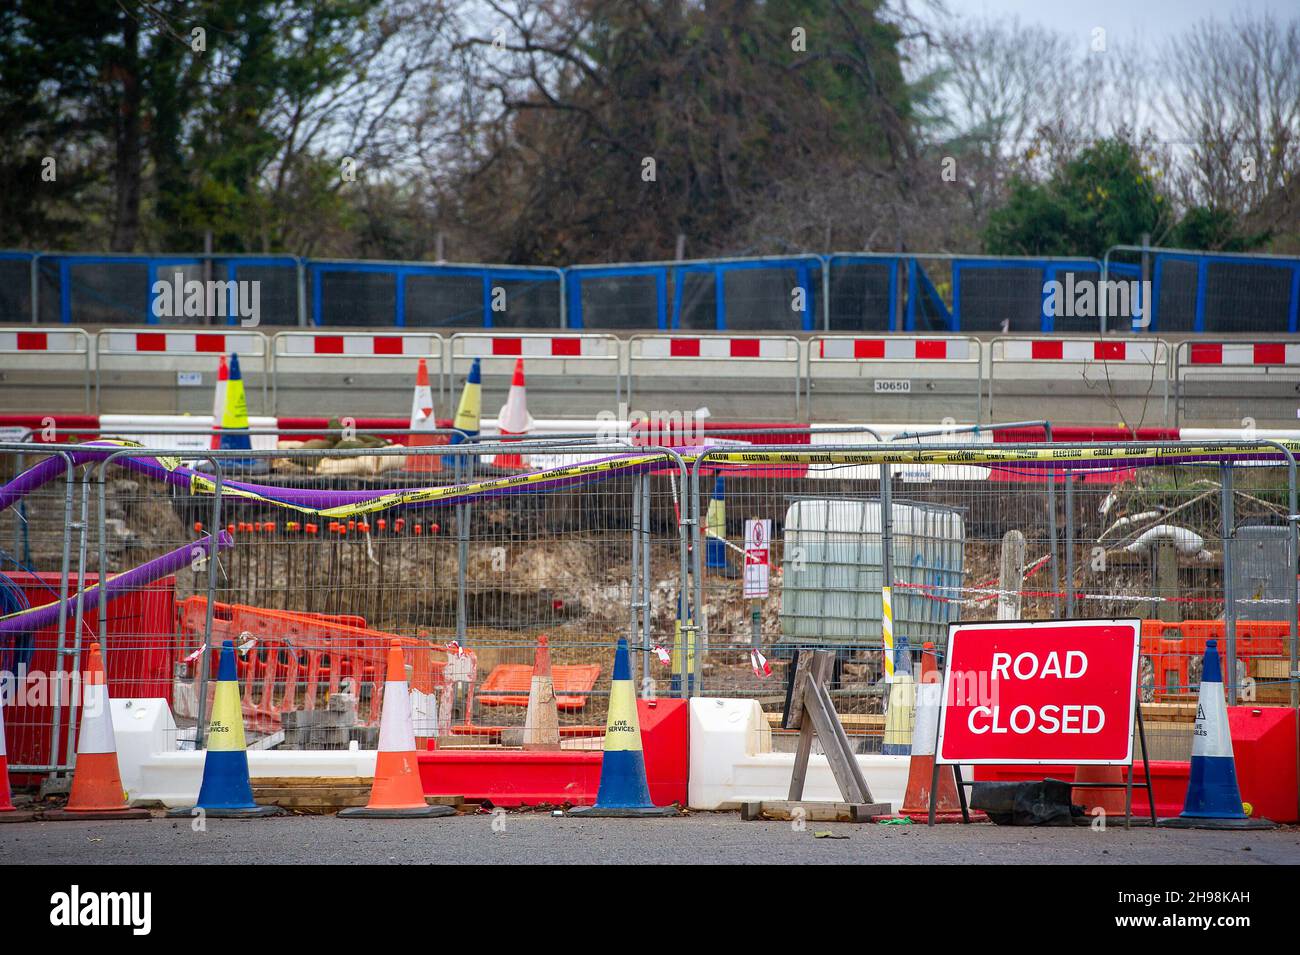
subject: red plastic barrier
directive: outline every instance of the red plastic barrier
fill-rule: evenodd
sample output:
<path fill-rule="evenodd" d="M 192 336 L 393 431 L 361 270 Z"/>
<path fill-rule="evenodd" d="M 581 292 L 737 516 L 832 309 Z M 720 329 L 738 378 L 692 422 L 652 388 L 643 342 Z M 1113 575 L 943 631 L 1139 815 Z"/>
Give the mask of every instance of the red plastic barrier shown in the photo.
<path fill-rule="evenodd" d="M 82 638 L 83 657 L 93 639 L 103 643 L 107 680 L 111 697 L 164 698 L 171 703 L 175 608 L 174 577 L 169 576 L 108 601 L 108 638 L 101 639 L 98 632 L 98 603 L 94 598 L 85 601 Z M 15 702 L 5 708 L 9 764 L 44 765 L 50 763 L 56 750 L 60 759 L 66 755 L 66 731 L 70 710 L 64 707 L 57 749 L 50 744 L 53 710 L 49 699 L 53 685 L 47 676 L 54 671 L 57 642 L 57 624 L 36 631 L 32 636 L 30 657 L 23 668 L 19 664 L 27 654 L 23 647 L 0 640 L 0 666 L 16 669 L 28 678 L 15 687 Z M 59 574 L 5 571 L 35 607 L 59 599 Z M 75 609 L 70 607 L 64 643 L 71 648 L 75 638 Z M 80 587 L 75 574 L 68 579 L 70 596 Z M 87 587 L 97 582 L 98 574 L 86 574 Z M 59 672 L 70 672 L 66 659 Z M 69 693 L 70 683 L 65 681 L 63 693 Z M 75 721 L 80 709 L 70 711 Z"/>
<path fill-rule="evenodd" d="M 99 416 L 95 415 L 77 414 L 0 414 L 0 428 L 22 427 L 33 431 L 32 440 L 36 443 L 78 443 L 98 439 Z M 42 432 L 50 419 L 53 419 L 55 429 L 61 432 L 65 429 L 85 428 L 93 429 L 85 432 L 58 433 L 53 442 L 46 442 Z"/>
<path fill-rule="evenodd" d="M 1297 805 L 1296 736 L 1295 712 L 1287 707 L 1228 707 L 1228 718 L 1242 800 L 1252 805 L 1254 814 L 1282 823 L 1294 823 L 1300 818 Z M 1190 763 L 1181 761 L 1152 761 L 1151 766 L 1158 817 L 1175 816 L 1182 812 L 1189 780 Z M 981 781 L 1009 781 L 1040 780 L 1047 777 L 1073 781 L 1075 766 L 976 766 L 974 778 Z M 1134 813 L 1141 815 L 1148 813 L 1142 763 L 1135 766 Z"/>
<path fill-rule="evenodd" d="M 490 800 L 494 805 L 506 807 L 543 804 L 589 805 L 595 802 L 603 754 L 599 751 L 528 752 L 515 750 L 435 749 L 417 754 L 425 795 L 461 795 L 472 801 Z M 637 700 L 645 763 L 652 801 L 659 805 L 687 802 L 688 726 L 686 700 L 662 699 L 653 701 Z"/>

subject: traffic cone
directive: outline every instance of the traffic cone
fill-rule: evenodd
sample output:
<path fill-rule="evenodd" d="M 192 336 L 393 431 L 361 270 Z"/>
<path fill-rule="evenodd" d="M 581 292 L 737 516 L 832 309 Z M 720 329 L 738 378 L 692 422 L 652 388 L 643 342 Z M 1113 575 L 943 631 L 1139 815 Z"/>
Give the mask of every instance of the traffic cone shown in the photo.
<path fill-rule="evenodd" d="M 619 638 L 611 683 L 601 774 L 595 805 L 570 809 L 570 815 L 628 817 L 657 816 L 672 816 L 678 813 L 674 806 L 657 807 L 650 800 L 644 762 L 634 686 L 632 681 L 628 645 L 626 638 Z"/>
<path fill-rule="evenodd" d="M 389 647 L 375 774 L 367 806 L 342 809 L 337 815 L 349 818 L 424 818 L 455 815 L 457 811 L 451 806 L 427 804 L 419 773 L 406 669 L 401 644 L 394 640 Z"/>
<path fill-rule="evenodd" d="M 408 447 L 427 447 L 436 444 L 433 434 L 426 433 L 437 430 L 433 399 L 426 360 L 420 357 L 417 368 L 417 379 L 413 395 L 409 428 L 413 432 L 427 432 L 409 435 L 406 440 Z M 403 470 L 408 472 L 437 473 L 442 471 L 441 455 L 409 455 L 405 460 Z"/>
<path fill-rule="evenodd" d="M 921 660 L 921 681 L 915 688 L 916 704 L 907 789 L 898 815 L 916 820 L 927 820 L 928 816 L 942 688 L 942 681 L 937 665 L 934 643 L 924 642 Z M 940 769 L 936 802 L 936 822 L 960 822 L 962 818 L 954 771 L 952 765 L 942 765 Z M 969 814 L 973 821 L 988 818 L 984 813 L 972 810 Z"/>
<path fill-rule="evenodd" d="M 221 419 L 220 450 L 251 450 L 251 443 L 246 396 L 237 353 L 232 353 L 229 360 L 228 377 L 225 389 L 225 402 Z M 245 467 L 250 466 L 254 463 L 252 459 L 222 459 L 222 464 Z"/>
<path fill-rule="evenodd" d="M 523 736 L 523 748 L 527 750 L 550 751 L 561 749 L 557 706 L 549 653 L 548 639 L 547 635 L 539 635 L 530 687 Z"/>
<path fill-rule="evenodd" d="M 14 822 L 25 822 L 33 819 L 36 813 L 17 810 L 12 802 L 8 776 L 8 769 L 3 712 L 3 695 L 0 691 L 0 824 Z"/>
<path fill-rule="evenodd" d="M 481 427 L 481 370 L 480 359 L 476 358 L 471 365 L 453 422 L 454 432 L 450 439 L 450 444 L 455 445 L 479 434 Z M 456 456 L 443 456 L 442 461 L 444 468 L 454 468 L 456 460 Z"/>
<path fill-rule="evenodd" d="M 226 640 L 222 645 L 208 731 L 201 786 L 195 807 L 173 809 L 166 814 L 172 817 L 192 816 L 197 809 L 212 818 L 250 818 L 285 814 L 280 807 L 259 805 L 254 802 L 250 780 L 240 694 L 236 670 L 234 641 Z M 204 658 L 199 665 L 208 665 Z"/>
<path fill-rule="evenodd" d="M 883 743 L 881 751 L 883 755 L 908 755 L 912 751 L 916 698 L 916 687 L 912 677 L 911 654 L 906 636 L 899 635 L 895 647 L 895 657 L 894 680 L 889 686 Z"/>
<path fill-rule="evenodd" d="M 1071 801 L 1084 807 L 1086 821 L 1099 814 L 1109 820 L 1124 821 L 1125 795 L 1126 785 L 1123 766 L 1089 765 L 1077 765 L 1074 783 L 1106 783 L 1107 787 L 1090 787 L 1072 789 Z"/>
<path fill-rule="evenodd" d="M 149 818 L 151 814 L 146 809 L 131 809 L 122 785 L 117 757 L 108 688 L 105 676 L 100 645 L 92 642 L 84 675 L 77 753 L 69 799 L 64 810 L 43 813 L 42 818 L 48 820 L 93 819 L 132 819 Z"/>
<path fill-rule="evenodd" d="M 210 448 L 215 450 L 220 448 L 222 422 L 225 414 L 225 400 L 229 373 L 226 356 L 223 354 L 219 356 L 219 363 L 217 379 L 214 396 L 213 415 L 213 434 Z"/>
<path fill-rule="evenodd" d="M 1177 818 L 1159 820 L 1161 825 L 1178 828 L 1225 829 L 1267 829 L 1276 827 L 1271 821 L 1261 818 L 1251 818 L 1244 810 L 1237 779 L 1231 738 L 1228 724 L 1221 665 L 1216 640 L 1207 640 L 1204 658 L 1193 737 L 1189 784 L 1183 811 Z"/>
<path fill-rule="evenodd" d="M 706 570 L 720 570 L 731 573 L 732 571 L 728 561 L 726 531 L 725 483 L 723 475 L 719 474 L 715 477 L 714 489 L 707 508 L 705 523 L 706 544 L 705 561 Z"/>
<path fill-rule="evenodd" d="M 498 429 L 501 436 L 526 435 L 533 427 L 534 421 L 527 409 L 523 358 L 517 358 L 506 403 L 498 416 Z M 499 454 L 494 457 L 493 464 L 503 468 L 524 469 L 527 465 L 527 456 L 519 454 Z"/>

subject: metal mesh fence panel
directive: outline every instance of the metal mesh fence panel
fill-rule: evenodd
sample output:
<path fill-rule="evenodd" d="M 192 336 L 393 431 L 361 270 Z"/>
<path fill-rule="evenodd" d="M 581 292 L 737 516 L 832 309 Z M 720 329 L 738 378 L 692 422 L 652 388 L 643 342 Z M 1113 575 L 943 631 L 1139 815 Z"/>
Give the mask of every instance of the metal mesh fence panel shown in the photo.
<path fill-rule="evenodd" d="M 1043 271 L 1041 266 L 1009 267 L 983 267 L 977 263 L 957 262 L 953 265 L 954 309 L 962 331 L 1037 331 L 1041 328 Z"/>
<path fill-rule="evenodd" d="M 395 325 L 398 276 L 393 272 L 336 270 L 331 269 L 318 272 L 316 286 L 319 290 L 319 302 L 314 304 L 321 325 L 379 327 Z"/>
<path fill-rule="evenodd" d="M 832 256 L 829 267 L 829 331 L 888 331 L 894 327 L 895 317 L 890 310 L 894 300 L 891 296 L 891 285 L 896 284 L 897 260 L 884 261 L 856 260 Z"/>
<path fill-rule="evenodd" d="M 216 277 L 224 278 L 227 264 L 233 265 L 236 279 L 243 282 L 257 282 L 259 286 L 260 325 L 293 327 L 299 325 L 298 269 L 289 265 L 241 265 L 235 260 L 228 263 L 222 261 L 220 270 L 214 273 Z M 238 318 L 230 323 L 237 324 Z M 218 319 L 217 323 L 225 323 Z"/>
<path fill-rule="evenodd" d="M 479 277 L 463 275 L 414 275 L 406 277 L 406 304 L 405 321 L 408 326 L 433 327 L 480 327 L 483 323 L 483 283 Z"/>
<path fill-rule="evenodd" d="M 1207 262 L 1203 330 L 1209 332 L 1287 332 L 1294 307 L 1292 300 L 1295 266 L 1239 262 L 1222 260 Z"/>
<path fill-rule="evenodd" d="M 1198 269 L 1195 262 L 1157 255 L 1153 273 L 1157 284 L 1156 299 L 1156 312 L 1153 330 L 1163 332 L 1195 330 L 1198 277 Z"/>
<path fill-rule="evenodd" d="M 596 329 L 648 329 L 660 326 L 664 304 L 661 300 L 660 287 L 662 276 L 653 273 L 610 275 L 577 271 L 570 283 L 571 294 L 580 300 L 570 305 L 571 313 L 575 306 L 580 311 L 582 327 Z"/>
<path fill-rule="evenodd" d="M 0 255 L 0 324 L 30 323 L 32 319 L 31 286 L 31 258 L 25 255 L 14 257 Z"/>

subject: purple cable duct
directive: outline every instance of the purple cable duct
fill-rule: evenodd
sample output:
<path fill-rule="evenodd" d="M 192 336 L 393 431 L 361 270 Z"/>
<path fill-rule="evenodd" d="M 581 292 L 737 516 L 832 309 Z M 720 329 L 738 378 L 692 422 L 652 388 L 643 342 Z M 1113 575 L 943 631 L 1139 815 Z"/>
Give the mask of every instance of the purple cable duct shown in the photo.
<path fill-rule="evenodd" d="M 98 601 L 98 588 L 102 584 L 110 601 L 125 592 L 151 583 L 167 575 L 190 565 L 195 547 L 206 550 L 210 548 L 211 535 L 205 536 L 113 577 L 106 582 L 97 583 L 83 590 L 85 606 Z M 0 636 L 34 631 L 57 622 L 61 600 L 0 618 Z M 217 536 L 217 550 L 228 549 L 234 542 L 230 534 L 223 530 Z M 66 602 L 70 613 L 75 604 L 77 594 L 70 594 Z"/>
<path fill-rule="evenodd" d="M 365 502 L 386 495 L 421 490 L 413 487 L 350 491 L 330 489 L 301 489 L 223 480 L 223 487 L 254 493 L 270 501 L 314 509 L 321 509 Z M 60 476 L 66 470 L 63 459 L 56 456 L 41 461 L 0 488 L 0 511 L 12 506 L 18 499 Z M 214 482 L 214 475 L 184 467 L 169 471 L 150 456 L 124 456 L 115 459 L 115 463 L 187 491 L 194 475 Z M 457 503 L 540 489 L 551 489 L 604 476 L 599 473 L 559 477 L 462 497 L 441 502 L 426 502 L 424 506 Z M 122 449 L 119 445 L 87 444 L 67 448 L 75 465 L 102 460 Z M 600 459 L 586 464 L 600 464 L 624 460 L 637 454 L 633 452 Z M 648 468 L 654 465 L 644 465 L 627 469 L 627 473 Z M 238 502 L 240 498 L 232 496 L 222 500 Z"/>

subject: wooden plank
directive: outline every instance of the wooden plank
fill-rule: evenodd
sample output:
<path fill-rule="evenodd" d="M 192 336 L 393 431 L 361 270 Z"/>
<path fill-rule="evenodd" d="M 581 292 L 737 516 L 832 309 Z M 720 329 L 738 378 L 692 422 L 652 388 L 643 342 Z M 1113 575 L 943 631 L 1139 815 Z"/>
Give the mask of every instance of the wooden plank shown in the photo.
<path fill-rule="evenodd" d="M 777 801 L 747 802 L 742 804 L 741 810 L 742 820 L 789 820 L 798 819 L 811 822 L 869 822 L 875 817 L 891 814 L 890 804 L 870 803 L 791 801 Z"/>
<path fill-rule="evenodd" d="M 882 714 L 840 714 L 839 718 L 846 730 L 864 734 L 870 734 L 874 732 L 883 732 L 886 717 Z M 766 712 L 764 717 L 772 728 L 781 728 L 784 721 L 784 714 L 780 712 Z"/>

